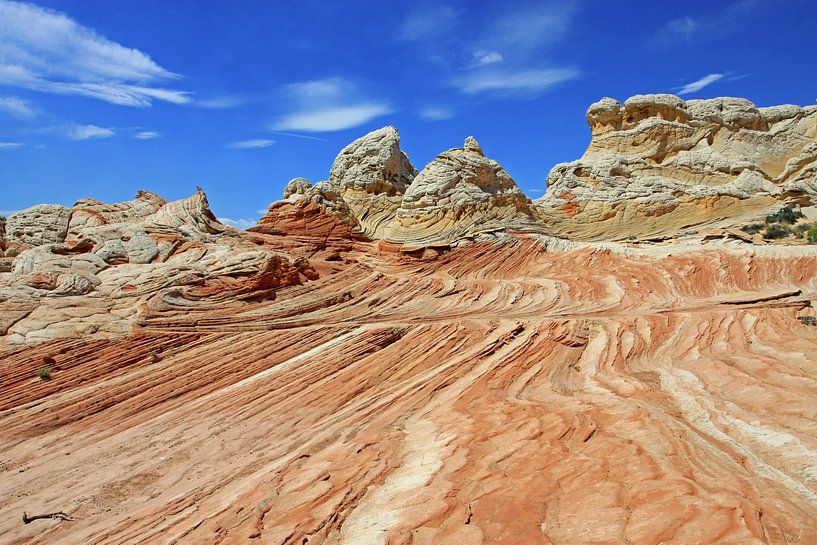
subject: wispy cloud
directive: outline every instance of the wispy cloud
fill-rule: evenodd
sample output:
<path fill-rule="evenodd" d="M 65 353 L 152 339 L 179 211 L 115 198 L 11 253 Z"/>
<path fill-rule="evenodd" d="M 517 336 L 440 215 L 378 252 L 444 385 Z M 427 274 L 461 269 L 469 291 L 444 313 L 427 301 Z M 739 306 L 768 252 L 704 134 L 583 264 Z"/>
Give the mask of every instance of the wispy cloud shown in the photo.
<path fill-rule="evenodd" d="M 180 104 L 189 102 L 191 98 L 188 92 L 155 86 L 157 82 L 176 79 L 180 77 L 158 65 L 144 52 L 123 46 L 98 34 L 93 30 L 83 26 L 64 13 L 32 4 L 8 0 L 2 0 L 0 4 L 0 19 L 3 23 L 0 35 L 0 84 L 50 93 L 86 96 L 121 105 L 146 107 L 155 99 Z"/>
<path fill-rule="evenodd" d="M 28 102 L 18 98 L 5 96 L 7 97 L 0 96 L 0 111 L 4 112 L 18 118 L 24 119 L 33 117 L 36 115 L 36 111 L 30 106 Z"/>
<path fill-rule="evenodd" d="M 501 53 L 494 51 L 479 51 L 474 53 L 474 58 L 476 66 L 483 66 L 487 65 L 500 63 L 504 61 L 504 59 Z"/>
<path fill-rule="evenodd" d="M 271 131 L 329 132 L 347 129 L 359 126 L 371 120 L 393 112 L 392 107 L 387 102 L 369 99 L 363 95 L 355 83 L 342 78 L 329 78 L 287 85 L 282 92 L 294 105 L 293 111 L 281 117 L 270 126 Z"/>
<path fill-rule="evenodd" d="M 538 52 L 563 40 L 568 32 L 576 11 L 577 2 L 541 2 L 505 9 L 492 18 L 479 41 L 485 50 L 501 52 L 503 56 L 524 57 Z"/>
<path fill-rule="evenodd" d="M 203 108 L 210 109 L 228 109 L 238 107 L 244 104 L 246 100 L 244 97 L 236 95 L 227 95 L 208 98 L 201 98 L 203 99 L 196 98 L 193 105 Z"/>
<path fill-rule="evenodd" d="M 666 23 L 664 28 L 665 36 L 670 39 L 679 39 L 687 42 L 691 41 L 701 26 L 700 22 L 693 18 L 688 16 L 671 20 Z"/>
<path fill-rule="evenodd" d="M 77 140 L 102 139 L 111 137 L 115 135 L 115 131 L 109 128 L 101 127 L 94 125 L 87 125 L 71 124 L 59 128 L 57 132 L 71 140 Z"/>
<path fill-rule="evenodd" d="M 447 81 L 466 95 L 490 94 L 504 97 L 537 95 L 557 84 L 576 78 L 580 71 L 570 66 L 561 66 L 551 60 L 554 46 L 565 39 L 573 23 L 579 3 L 565 0 L 544 0 L 537 2 L 530 1 L 510 6 L 495 4 L 481 9 L 479 18 L 475 19 L 471 14 L 443 5 L 441 19 L 436 19 L 437 7 L 426 5 L 408 13 L 400 32 L 400 40 L 414 40 L 412 47 L 422 49 L 427 60 L 448 73 L 438 78 Z M 431 111 L 421 115 L 427 119 L 443 118 Z"/>
<path fill-rule="evenodd" d="M 237 229 L 244 230 L 248 228 L 252 227 L 257 224 L 257 220 L 253 219 L 233 219 L 229 218 L 219 217 L 218 221 L 224 224 Z"/>
<path fill-rule="evenodd" d="M 359 126 L 371 120 L 394 111 L 388 105 L 381 103 L 364 103 L 356 105 L 332 107 L 300 112 L 286 116 L 276 122 L 271 128 L 279 130 L 298 130 L 308 132 L 329 132 L 347 129 Z"/>
<path fill-rule="evenodd" d="M 234 142 L 227 145 L 228 148 L 237 149 L 254 149 L 265 148 L 273 145 L 275 142 L 274 140 L 264 139 L 254 139 L 248 140 Z"/>
<path fill-rule="evenodd" d="M 157 131 L 142 131 L 134 134 L 134 138 L 142 140 L 148 140 L 158 138 L 161 136 L 161 133 Z"/>
<path fill-rule="evenodd" d="M 398 32 L 398 39 L 405 41 L 419 41 L 437 38 L 444 35 L 456 26 L 461 15 L 461 11 L 445 4 L 438 4 L 422 3 L 416 5 L 406 16 Z"/>
<path fill-rule="evenodd" d="M 17 142 L 0 142 L 0 150 L 7 150 L 16 149 L 24 146 L 24 144 Z"/>
<path fill-rule="evenodd" d="M 686 84 L 679 89 L 679 94 L 683 95 L 697 92 L 710 85 L 724 78 L 726 74 L 720 73 L 713 73 L 702 77 L 692 82 Z"/>
<path fill-rule="evenodd" d="M 666 22 L 653 37 L 652 42 L 657 45 L 673 47 L 680 44 L 693 45 L 698 45 L 726 37 L 742 29 L 766 9 L 777 5 L 769 0 L 738 0 L 728 4 L 711 3 L 719 8 L 702 16 L 696 16 L 688 15 L 672 19 Z"/>
<path fill-rule="evenodd" d="M 473 94 L 488 92 L 503 94 L 522 94 L 529 95 L 539 93 L 561 83 L 576 79 L 579 75 L 579 71 L 572 69 L 534 69 L 518 71 L 504 70 L 474 71 L 466 75 L 454 79 L 452 83 L 464 93 Z"/>
<path fill-rule="evenodd" d="M 454 116 L 453 111 L 446 107 L 438 106 L 428 106 L 420 110 L 420 116 L 427 121 L 436 121 L 448 119 Z"/>
<path fill-rule="evenodd" d="M 6 217 L 6 218 L 18 212 L 17 210 L 0 210 L 0 217 Z"/>
<path fill-rule="evenodd" d="M 277 131 L 271 131 L 271 134 L 280 135 L 284 136 L 297 138 L 302 139 L 314 140 L 315 141 L 328 142 L 328 140 L 323 138 L 312 136 L 293 133 Z"/>

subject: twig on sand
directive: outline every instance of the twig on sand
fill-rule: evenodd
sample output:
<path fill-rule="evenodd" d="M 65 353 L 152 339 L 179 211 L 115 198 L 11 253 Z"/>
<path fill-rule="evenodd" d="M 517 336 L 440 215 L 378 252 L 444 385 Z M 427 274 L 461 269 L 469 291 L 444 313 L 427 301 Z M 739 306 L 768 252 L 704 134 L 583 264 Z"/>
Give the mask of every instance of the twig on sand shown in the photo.
<path fill-rule="evenodd" d="M 24 511 L 22 519 L 24 524 L 28 524 L 33 521 L 39 519 L 52 519 L 64 521 L 69 521 L 74 520 L 69 515 L 61 511 L 60 512 L 38 515 L 28 516 Z"/>

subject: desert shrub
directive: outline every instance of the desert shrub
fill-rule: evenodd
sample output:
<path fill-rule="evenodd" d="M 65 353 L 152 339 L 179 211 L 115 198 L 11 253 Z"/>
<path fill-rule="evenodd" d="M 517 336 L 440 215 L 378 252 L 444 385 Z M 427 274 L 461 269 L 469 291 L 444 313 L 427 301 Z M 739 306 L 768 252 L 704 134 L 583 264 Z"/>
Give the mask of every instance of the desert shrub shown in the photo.
<path fill-rule="evenodd" d="M 769 225 L 766 229 L 763 235 L 763 239 L 780 239 L 785 237 L 791 234 L 791 230 L 787 227 L 774 224 L 776 225 Z"/>
<path fill-rule="evenodd" d="M 759 232 L 764 228 L 764 224 L 758 223 L 754 224 L 743 226 L 741 229 L 745 232 L 749 234 L 755 234 Z"/>
<path fill-rule="evenodd" d="M 39 368 L 38 374 L 38 378 L 41 380 L 46 381 L 51 379 L 52 373 L 53 371 L 51 367 L 46 367 Z"/>
<path fill-rule="evenodd" d="M 766 216 L 766 224 L 778 223 L 793 224 L 800 218 L 804 217 L 803 213 L 799 211 L 796 211 L 792 208 L 785 207 L 776 213 L 772 214 Z"/>
<path fill-rule="evenodd" d="M 809 244 L 817 244 L 817 224 L 811 224 L 811 225 L 805 234 L 807 240 Z"/>
<path fill-rule="evenodd" d="M 810 316 L 801 316 L 797 318 L 805 325 L 812 326 L 817 326 L 817 318 Z"/>

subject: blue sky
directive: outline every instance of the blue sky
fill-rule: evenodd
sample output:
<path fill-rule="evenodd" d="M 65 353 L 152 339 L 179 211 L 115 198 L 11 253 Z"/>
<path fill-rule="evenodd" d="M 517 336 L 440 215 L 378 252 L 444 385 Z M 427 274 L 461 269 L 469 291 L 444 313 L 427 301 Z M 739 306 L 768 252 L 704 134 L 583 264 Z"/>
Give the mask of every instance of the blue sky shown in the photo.
<path fill-rule="evenodd" d="M 489 156 L 499 161 L 529 196 L 540 197 L 551 166 L 580 157 L 590 139 L 583 113 L 589 104 L 607 95 L 621 100 L 638 93 L 673 92 L 687 98 L 743 95 L 761 106 L 788 103 L 807 105 L 817 100 L 817 2 L 760 0 L 667 2 L 602 0 L 517 2 L 441 1 L 424 3 L 355 1 L 229 2 L 186 0 L 54 0 L 29 3 L 0 0 L 0 212 L 18 210 L 44 201 L 69 205 L 83 196 L 113 202 L 131 199 L 139 188 L 157 192 L 169 200 L 188 196 L 201 184 L 217 216 L 252 223 L 293 176 L 324 180 L 337 151 L 356 137 L 390 123 L 400 129 L 403 148 L 418 168 L 473 133 Z"/>

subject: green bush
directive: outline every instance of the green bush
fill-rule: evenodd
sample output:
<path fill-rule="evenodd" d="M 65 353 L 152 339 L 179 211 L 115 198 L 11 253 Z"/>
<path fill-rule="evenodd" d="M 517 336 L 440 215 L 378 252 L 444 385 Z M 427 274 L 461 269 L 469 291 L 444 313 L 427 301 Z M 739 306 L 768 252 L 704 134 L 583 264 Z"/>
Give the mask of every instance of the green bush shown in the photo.
<path fill-rule="evenodd" d="M 817 244 L 817 224 L 812 224 L 806 232 L 806 238 L 809 244 Z"/>
<path fill-rule="evenodd" d="M 780 239 L 785 237 L 791 234 L 791 230 L 786 227 L 778 225 L 769 225 L 766 229 L 763 235 L 763 239 Z"/>
<path fill-rule="evenodd" d="M 778 223 L 793 224 L 800 218 L 804 217 L 803 213 L 799 211 L 795 211 L 791 208 L 785 207 L 781 209 L 781 210 L 774 214 L 766 215 L 766 224 Z"/>
<path fill-rule="evenodd" d="M 47 381 L 51 379 L 52 372 L 53 372 L 52 368 L 48 367 L 41 367 L 38 372 L 38 376 L 40 380 Z"/>
<path fill-rule="evenodd" d="M 742 228 L 743 231 L 749 234 L 755 234 L 759 232 L 764 228 L 764 224 L 758 223 L 754 224 L 750 224 L 743 227 Z"/>

